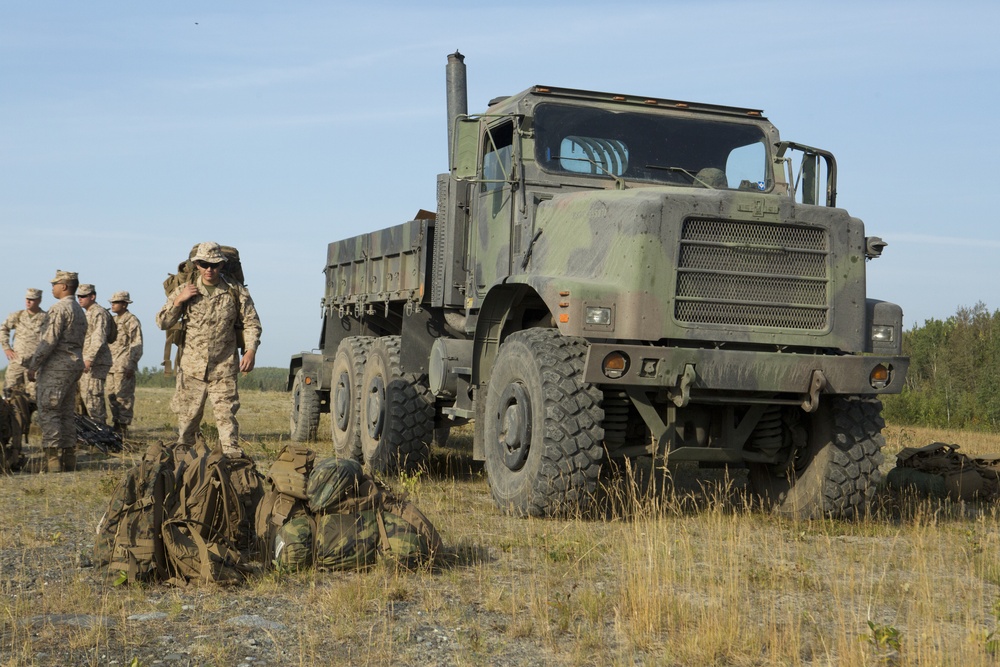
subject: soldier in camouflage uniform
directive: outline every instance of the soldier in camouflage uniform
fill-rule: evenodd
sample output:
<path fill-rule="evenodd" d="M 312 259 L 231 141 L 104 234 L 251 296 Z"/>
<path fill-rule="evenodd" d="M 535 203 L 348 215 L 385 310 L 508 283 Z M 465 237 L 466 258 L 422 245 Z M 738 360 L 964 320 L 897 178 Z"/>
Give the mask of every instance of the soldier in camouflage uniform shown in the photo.
<path fill-rule="evenodd" d="M 236 378 L 238 372 L 248 372 L 253 369 L 261 332 L 261 324 L 252 299 L 246 288 L 222 275 L 221 271 L 226 259 L 218 243 L 200 243 L 191 259 L 197 268 L 198 278 L 173 290 L 156 316 L 157 326 L 164 331 L 180 321 L 184 326 L 184 345 L 177 371 L 176 390 L 170 406 L 178 416 L 178 446 L 193 446 L 203 415 L 206 399 L 211 401 L 222 447 L 227 454 L 237 456 L 243 452 L 238 443 L 239 427 L 236 416 L 240 406 Z M 245 351 L 241 358 L 237 358 L 237 349 L 241 344 Z"/>
<path fill-rule="evenodd" d="M 27 369 L 23 361 L 33 353 L 38 343 L 46 314 L 40 307 L 43 292 L 39 289 L 28 288 L 25 298 L 25 309 L 11 313 L 0 326 L 0 343 L 8 360 L 3 389 L 5 396 L 10 397 L 14 391 L 25 392 L 31 401 L 35 402 L 35 383 L 27 381 Z M 13 344 L 11 345 L 11 331 L 16 331 Z"/>
<path fill-rule="evenodd" d="M 84 370 L 82 350 L 87 331 L 87 316 L 74 297 L 79 284 L 76 272 L 57 271 L 56 276 L 52 281 L 52 292 L 57 301 L 50 309 L 37 346 L 33 354 L 24 361 L 28 369 L 28 380 L 37 381 L 36 389 L 39 423 L 42 433 L 42 445 L 46 453 L 49 472 L 70 471 L 76 468 L 76 432 L 74 413 L 77 384 Z"/>
<path fill-rule="evenodd" d="M 137 317 L 128 310 L 128 305 L 132 303 L 128 291 L 115 292 L 110 301 L 117 325 L 117 339 L 109 345 L 112 357 L 112 366 L 107 378 L 106 386 L 114 428 L 123 438 L 127 437 L 127 427 L 132 423 L 136 380 L 136 373 L 143 349 L 143 342 L 141 326 Z"/>
<path fill-rule="evenodd" d="M 85 370 L 80 380 L 79 389 L 82 404 L 90 418 L 102 424 L 106 423 L 107 413 L 105 402 L 105 384 L 112 365 L 112 357 L 107 339 L 110 331 L 111 314 L 96 302 L 97 293 L 93 284 L 81 284 L 77 293 L 80 304 L 86 311 L 87 327 L 86 339 L 83 348 L 83 355 Z"/>

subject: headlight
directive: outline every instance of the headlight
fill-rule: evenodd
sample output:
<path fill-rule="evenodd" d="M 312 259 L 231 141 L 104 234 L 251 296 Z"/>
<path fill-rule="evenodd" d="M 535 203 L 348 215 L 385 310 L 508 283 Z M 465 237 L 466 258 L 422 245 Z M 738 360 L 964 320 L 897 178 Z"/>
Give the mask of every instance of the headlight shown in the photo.
<path fill-rule="evenodd" d="M 611 308 L 587 306 L 585 313 L 585 320 L 587 325 L 602 325 L 606 326 L 611 324 Z"/>
<path fill-rule="evenodd" d="M 871 335 L 873 343 L 890 343 L 894 342 L 894 327 L 887 325 L 874 325 L 872 329 Z"/>

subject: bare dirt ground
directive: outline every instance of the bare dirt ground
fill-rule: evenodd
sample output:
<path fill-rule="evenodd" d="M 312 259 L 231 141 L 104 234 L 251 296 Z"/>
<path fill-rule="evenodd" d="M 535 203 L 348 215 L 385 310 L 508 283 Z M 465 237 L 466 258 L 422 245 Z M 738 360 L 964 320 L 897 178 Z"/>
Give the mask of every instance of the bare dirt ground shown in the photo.
<path fill-rule="evenodd" d="M 447 547 L 435 566 L 408 573 L 384 563 L 366 572 L 260 572 L 234 587 L 114 586 L 115 574 L 92 567 L 93 533 L 114 486 L 138 455 L 109 456 L 87 451 L 73 474 L 20 474 L 0 479 L 0 665 L 702 665 L 947 665 L 996 664 L 989 643 L 1000 619 L 993 610 L 1000 597 L 1000 530 L 995 508 L 903 499 L 883 494 L 878 514 L 864 521 L 790 523 L 750 510 L 741 501 L 741 478 L 716 471 L 678 470 L 674 495 L 601 520 L 521 520 L 504 516 L 493 504 L 480 467 L 466 454 L 467 436 L 458 435 L 453 446 L 436 451 L 431 469 L 418 477 L 388 480 L 406 490 L 440 530 Z M 263 472 L 281 446 L 286 396 L 261 394 L 244 399 L 246 445 Z M 169 436 L 169 419 L 156 409 L 170 394 L 152 391 L 143 395 L 147 416 L 134 432 L 140 442 Z M 893 428 L 888 451 L 939 437 Z M 327 456 L 331 443 L 318 442 L 315 449 Z M 988 450 L 998 444 L 995 438 L 976 445 Z"/>

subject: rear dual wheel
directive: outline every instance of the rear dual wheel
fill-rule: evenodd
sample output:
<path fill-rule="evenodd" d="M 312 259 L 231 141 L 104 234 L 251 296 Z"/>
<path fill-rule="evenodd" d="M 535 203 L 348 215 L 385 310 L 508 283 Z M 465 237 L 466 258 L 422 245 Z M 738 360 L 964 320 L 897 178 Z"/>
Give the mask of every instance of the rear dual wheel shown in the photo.
<path fill-rule="evenodd" d="M 363 461 L 361 441 L 361 415 L 362 377 L 368 353 L 375 338 L 371 337 L 349 337 L 342 340 L 338 347 L 332 366 L 330 400 L 331 437 L 338 457 Z"/>
<path fill-rule="evenodd" d="M 290 439 L 297 442 L 312 441 L 316 439 L 320 412 L 320 398 L 311 384 L 307 384 L 304 370 L 300 368 L 296 372 L 293 380 L 292 391 L 292 403 L 290 413 Z"/>
<path fill-rule="evenodd" d="M 367 354 L 361 381 L 360 408 L 360 446 L 364 461 L 371 469 L 384 473 L 413 470 L 424 465 L 428 459 L 434 428 L 434 400 L 428 388 L 425 376 L 402 372 L 400 360 L 400 340 L 398 336 L 385 336 L 374 340 Z"/>

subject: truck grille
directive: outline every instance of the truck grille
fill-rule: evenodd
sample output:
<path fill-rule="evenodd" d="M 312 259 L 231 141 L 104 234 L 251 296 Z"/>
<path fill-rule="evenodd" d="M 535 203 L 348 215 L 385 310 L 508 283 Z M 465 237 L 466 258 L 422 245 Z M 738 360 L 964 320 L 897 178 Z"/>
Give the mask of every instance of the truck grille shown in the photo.
<path fill-rule="evenodd" d="M 707 219 L 687 219 L 684 224 L 680 244 L 675 300 L 675 318 L 682 322 L 754 327 L 771 327 L 810 330 L 822 330 L 828 327 L 828 233 L 822 228 Z"/>

